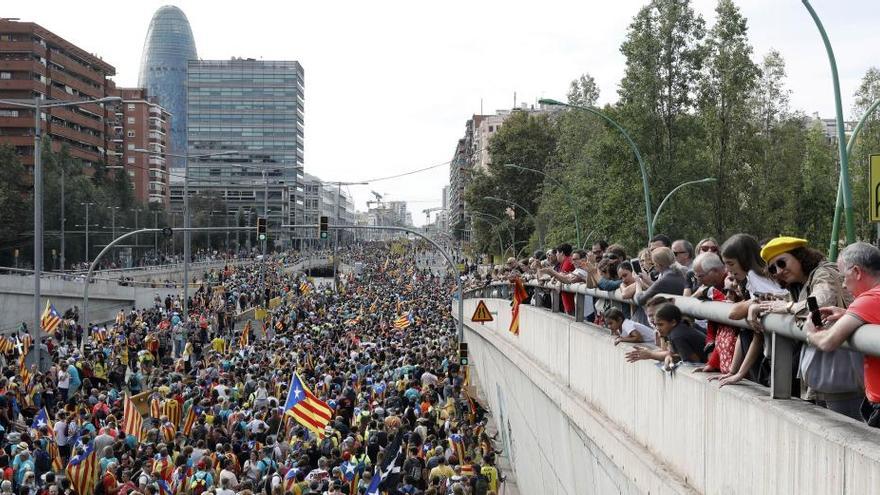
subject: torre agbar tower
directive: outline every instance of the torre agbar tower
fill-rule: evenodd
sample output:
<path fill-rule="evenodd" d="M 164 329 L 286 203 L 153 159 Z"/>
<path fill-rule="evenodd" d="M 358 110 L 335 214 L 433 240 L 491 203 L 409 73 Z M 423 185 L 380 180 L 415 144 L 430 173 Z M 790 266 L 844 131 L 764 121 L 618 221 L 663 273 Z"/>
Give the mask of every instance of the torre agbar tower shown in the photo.
<path fill-rule="evenodd" d="M 174 6 L 163 6 L 156 11 L 151 20 L 144 43 L 138 85 L 147 89 L 149 95 L 157 97 L 161 105 L 171 114 L 170 153 L 177 154 L 186 154 L 187 144 L 187 106 L 186 95 L 187 61 L 197 59 L 196 47 L 188 19 L 180 9 Z M 183 159 L 170 159 L 173 168 L 179 169 L 184 166 Z"/>

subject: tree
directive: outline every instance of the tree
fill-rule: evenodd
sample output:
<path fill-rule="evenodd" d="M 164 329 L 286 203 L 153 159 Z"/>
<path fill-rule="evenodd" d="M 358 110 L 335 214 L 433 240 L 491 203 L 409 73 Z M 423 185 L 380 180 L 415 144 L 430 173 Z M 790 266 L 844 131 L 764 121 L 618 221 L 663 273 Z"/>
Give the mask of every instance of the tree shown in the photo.
<path fill-rule="evenodd" d="M 0 260 L 8 266 L 12 266 L 14 250 L 22 248 L 32 243 L 33 236 L 24 233 L 30 230 L 33 223 L 33 200 L 32 189 L 27 179 L 30 175 L 27 169 L 16 156 L 15 149 L 10 146 L 0 146 L 0 176 L 5 177 L 0 183 Z M 20 256 L 25 253 L 20 252 Z"/>
<path fill-rule="evenodd" d="M 585 73 L 578 78 L 571 81 L 568 96 L 568 103 L 573 105 L 582 106 L 594 106 L 598 100 L 600 91 L 594 79 L 589 73 Z"/>
<path fill-rule="evenodd" d="M 489 142 L 490 161 L 485 172 L 476 168 L 471 172 L 472 178 L 465 192 L 465 199 L 469 209 L 491 213 L 499 217 L 506 206 L 498 201 L 485 199 L 490 196 L 514 202 L 533 213 L 537 212 L 543 186 L 540 175 L 503 166 L 508 163 L 543 171 L 553 159 L 556 147 L 556 139 L 549 119 L 542 115 L 532 115 L 526 112 L 515 111 L 507 119 L 502 127 Z M 517 207 L 516 219 L 511 225 L 518 240 L 530 239 L 535 229 L 534 220 Z M 494 235 L 483 222 L 472 225 L 475 234 L 483 245 L 491 245 L 490 235 Z"/>
<path fill-rule="evenodd" d="M 734 223 L 742 216 L 747 206 L 740 201 L 749 172 L 745 165 L 754 159 L 750 98 L 757 81 L 759 70 L 751 59 L 752 49 L 748 40 L 746 20 L 731 0 L 720 0 L 716 6 L 717 19 L 709 34 L 706 44 L 705 74 L 700 83 L 700 99 L 699 104 L 702 123 L 707 135 L 706 162 L 713 164 L 709 168 L 716 179 L 712 201 L 715 234 L 721 238 L 733 233 L 739 226 Z"/>
<path fill-rule="evenodd" d="M 120 207 L 124 211 L 130 209 L 134 203 L 134 195 L 132 183 L 128 172 L 123 168 L 116 169 L 111 187 L 114 199 L 115 205 Z"/>
<path fill-rule="evenodd" d="M 867 119 L 850 155 L 850 169 L 853 191 L 853 202 L 858 236 L 862 239 L 870 240 L 875 237 L 874 226 L 869 220 L 869 165 L 868 161 L 871 154 L 880 153 L 880 110 L 875 110 Z M 871 66 L 866 72 L 855 94 L 853 113 L 853 120 L 861 119 L 871 105 L 880 98 L 880 69 Z"/>

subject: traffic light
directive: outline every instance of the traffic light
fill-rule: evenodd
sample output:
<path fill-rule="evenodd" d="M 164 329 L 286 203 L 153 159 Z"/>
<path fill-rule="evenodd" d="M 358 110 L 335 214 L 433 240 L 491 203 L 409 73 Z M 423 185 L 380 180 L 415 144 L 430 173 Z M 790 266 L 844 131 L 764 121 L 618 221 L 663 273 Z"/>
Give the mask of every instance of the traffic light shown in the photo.
<path fill-rule="evenodd" d="M 461 366 L 469 366 L 468 349 L 468 344 L 463 342 L 459 344 L 459 361 Z"/>
<path fill-rule="evenodd" d="M 320 239 L 328 239 L 328 216 L 321 216 L 320 219 L 319 227 Z"/>
<path fill-rule="evenodd" d="M 263 217 L 259 217 L 257 220 L 257 232 L 259 240 L 265 240 L 267 231 L 267 219 Z"/>

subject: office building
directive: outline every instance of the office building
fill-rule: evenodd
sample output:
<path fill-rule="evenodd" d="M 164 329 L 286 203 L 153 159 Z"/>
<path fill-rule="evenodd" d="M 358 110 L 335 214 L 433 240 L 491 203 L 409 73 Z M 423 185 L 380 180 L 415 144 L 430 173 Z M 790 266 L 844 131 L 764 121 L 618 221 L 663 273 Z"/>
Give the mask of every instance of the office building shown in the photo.
<path fill-rule="evenodd" d="M 187 65 L 187 148 L 191 195 L 209 195 L 222 202 L 230 215 L 241 207 L 255 209 L 260 216 L 265 216 L 264 203 L 268 193 L 268 218 L 270 231 L 280 234 L 271 236 L 278 246 L 281 240 L 298 245 L 289 229 L 280 226 L 303 223 L 304 102 L 304 70 L 297 61 L 264 61 L 252 59 L 234 58 L 230 60 L 192 60 Z M 172 206 L 182 202 L 182 185 L 172 177 Z"/>
<path fill-rule="evenodd" d="M 157 9 L 150 22 L 143 46 L 138 85 L 146 89 L 174 118 L 171 126 L 169 144 L 169 152 L 173 154 L 186 154 L 187 107 L 186 102 L 186 74 L 188 61 L 197 59 L 196 47 L 188 19 L 178 7 L 167 5 Z M 183 159 L 172 159 L 172 168 L 183 168 Z"/>

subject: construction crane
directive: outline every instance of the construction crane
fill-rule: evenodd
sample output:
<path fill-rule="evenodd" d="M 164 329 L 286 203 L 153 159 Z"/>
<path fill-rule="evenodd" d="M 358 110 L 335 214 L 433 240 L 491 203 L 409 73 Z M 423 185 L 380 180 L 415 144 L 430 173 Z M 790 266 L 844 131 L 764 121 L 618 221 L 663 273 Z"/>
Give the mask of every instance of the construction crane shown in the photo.
<path fill-rule="evenodd" d="M 430 215 L 431 213 L 436 211 L 440 211 L 444 209 L 443 207 L 432 207 L 434 208 L 430 208 L 422 210 L 422 211 L 426 216 L 426 225 L 430 223 Z"/>
<path fill-rule="evenodd" d="M 374 191 L 371 191 L 371 194 L 376 198 L 374 201 L 372 200 L 366 202 L 366 203 L 369 208 L 371 204 L 376 204 L 377 208 L 383 208 L 384 206 L 382 199 L 383 199 L 383 195 L 378 193 Z"/>

